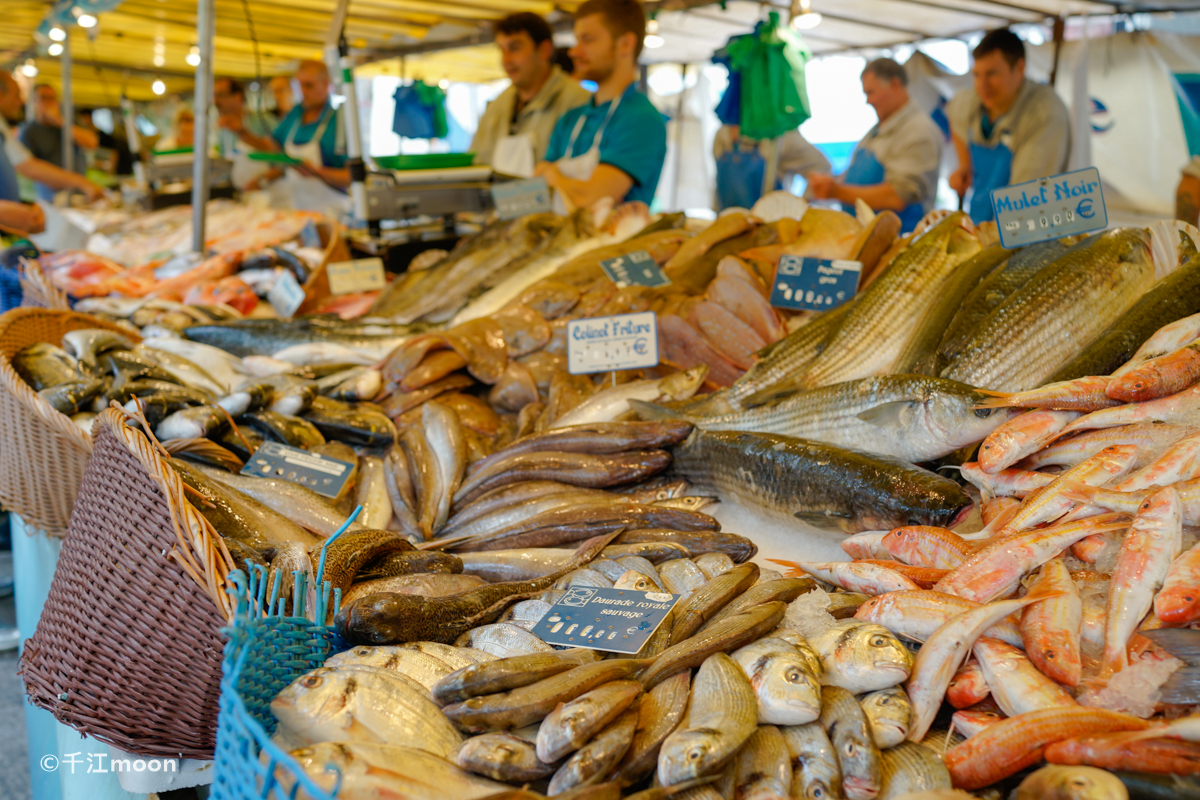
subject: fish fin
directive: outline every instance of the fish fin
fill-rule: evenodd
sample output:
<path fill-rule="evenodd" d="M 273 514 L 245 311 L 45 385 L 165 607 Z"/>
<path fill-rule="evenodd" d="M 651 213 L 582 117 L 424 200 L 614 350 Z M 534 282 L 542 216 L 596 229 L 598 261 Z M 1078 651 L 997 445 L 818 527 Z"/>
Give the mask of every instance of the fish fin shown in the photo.
<path fill-rule="evenodd" d="M 746 410 L 781 400 L 799 393 L 803 390 L 797 384 L 776 384 L 776 385 L 760 390 L 744 398 L 740 403 L 742 410 Z"/>
<path fill-rule="evenodd" d="M 849 519 L 851 515 L 842 513 L 809 512 L 801 511 L 793 514 L 795 518 L 811 526 L 827 530 L 840 530 L 838 523 L 838 519 Z"/>
<path fill-rule="evenodd" d="M 1060 488 L 1062 496 L 1068 499 L 1083 503 L 1090 503 L 1093 497 L 1098 493 L 1099 489 L 1077 480 L 1067 479 L 1060 479 Z"/>
<path fill-rule="evenodd" d="M 768 558 L 767 561 L 782 566 L 786 567 L 790 570 L 785 574 L 785 577 L 805 577 L 809 574 L 802 570 L 799 563 L 793 561 L 773 559 Z"/>
<path fill-rule="evenodd" d="M 660 404 L 634 399 L 630 399 L 628 403 L 631 409 L 643 420 L 669 420 L 686 419 L 687 415 L 683 412 L 667 408 Z"/>
<path fill-rule="evenodd" d="M 903 422 L 900 417 L 905 409 L 915 405 L 914 401 L 895 401 L 886 403 L 864 410 L 855 416 L 860 420 L 879 427 L 886 427 L 901 426 Z"/>
<path fill-rule="evenodd" d="M 1190 667 L 1200 667 L 1200 631 L 1183 628 L 1163 628 L 1154 630 L 1142 631 L 1141 635 L 1152 640 L 1155 644 L 1186 663 Z M 1194 675 L 1192 681 L 1196 680 Z"/>
<path fill-rule="evenodd" d="M 977 393 L 987 396 L 987 399 L 975 404 L 974 408 L 980 409 L 985 408 L 1000 408 L 1017 406 L 1018 404 L 1013 401 L 1014 393 L 1000 392 L 981 389 L 976 389 Z"/>

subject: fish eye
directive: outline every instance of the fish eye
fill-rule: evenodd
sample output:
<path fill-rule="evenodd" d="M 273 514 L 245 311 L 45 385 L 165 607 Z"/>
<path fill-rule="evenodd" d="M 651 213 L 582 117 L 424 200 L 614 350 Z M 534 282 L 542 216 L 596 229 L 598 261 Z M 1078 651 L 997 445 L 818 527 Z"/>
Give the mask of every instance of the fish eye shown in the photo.
<path fill-rule="evenodd" d="M 856 745 L 852 742 L 847 742 L 844 749 L 845 753 L 848 757 L 853 757 L 857 754 L 857 749 Z"/>
<path fill-rule="evenodd" d="M 810 796 L 816 800 L 820 800 L 826 797 L 826 793 L 823 787 L 815 787 L 810 791 Z"/>
<path fill-rule="evenodd" d="M 365 646 L 360 646 L 353 649 L 353 654 L 357 656 L 369 656 L 372 652 L 372 648 Z"/>
<path fill-rule="evenodd" d="M 318 675 L 309 675 L 304 677 L 301 681 L 302 686 L 311 689 L 319 687 L 323 683 L 323 678 Z"/>
<path fill-rule="evenodd" d="M 703 757 L 704 751 L 700 748 L 693 748 L 687 752 L 687 759 L 692 762 L 699 761 Z"/>
<path fill-rule="evenodd" d="M 785 675 L 785 680 L 790 683 L 794 683 L 799 682 L 802 676 L 799 670 L 795 669 L 790 669 Z"/>
<path fill-rule="evenodd" d="M 892 701 L 892 697 L 885 695 L 879 698 L 877 702 L 882 705 L 890 704 Z"/>
<path fill-rule="evenodd" d="M 1045 650 L 1043 656 L 1048 660 L 1055 660 L 1056 656 L 1055 652 L 1051 650 Z"/>
<path fill-rule="evenodd" d="M 886 645 L 887 641 L 886 637 L 877 634 L 871 638 L 870 643 L 873 646 L 878 647 L 882 647 Z"/>
<path fill-rule="evenodd" d="M 1184 597 L 1185 602 L 1191 602 L 1194 600 L 1193 596 L 1189 595 Z"/>
<path fill-rule="evenodd" d="M 992 413 L 994 409 L 988 408 L 975 408 L 974 411 L 975 416 L 979 418 L 985 418 L 989 417 Z"/>

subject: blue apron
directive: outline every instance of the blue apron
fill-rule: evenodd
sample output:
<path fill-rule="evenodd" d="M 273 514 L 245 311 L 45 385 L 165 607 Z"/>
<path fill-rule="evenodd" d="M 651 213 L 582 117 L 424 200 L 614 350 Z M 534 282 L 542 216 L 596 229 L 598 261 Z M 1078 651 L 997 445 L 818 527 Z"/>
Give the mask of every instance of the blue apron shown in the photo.
<path fill-rule="evenodd" d="M 17 174 L 5 151 L 4 144 L 4 136 L 0 133 L 0 200 L 6 200 L 14 202 L 21 202 Z"/>
<path fill-rule="evenodd" d="M 868 186 L 877 185 L 884 182 L 886 173 L 884 167 L 870 150 L 860 144 L 855 150 L 850 166 L 841 177 L 844 184 L 856 186 Z M 900 212 L 901 231 L 905 232 L 912 231 L 925 214 L 922 204 L 918 202 L 909 205 Z M 855 205 L 842 203 L 843 210 L 852 215 L 856 213 Z"/>
<path fill-rule="evenodd" d="M 969 142 L 973 193 L 969 209 L 972 220 L 976 223 L 993 220 L 994 214 L 991 198 L 991 191 L 1010 184 L 1013 153 L 1009 147 L 1001 143 L 992 146 Z"/>
<path fill-rule="evenodd" d="M 761 197 L 766 167 L 766 162 L 760 153 L 757 141 L 749 144 L 739 138 L 735 140 L 730 150 L 722 154 L 716 161 L 716 187 L 719 211 L 731 207 L 750 208 Z M 781 184 L 777 179 L 775 189 L 781 188 Z"/>

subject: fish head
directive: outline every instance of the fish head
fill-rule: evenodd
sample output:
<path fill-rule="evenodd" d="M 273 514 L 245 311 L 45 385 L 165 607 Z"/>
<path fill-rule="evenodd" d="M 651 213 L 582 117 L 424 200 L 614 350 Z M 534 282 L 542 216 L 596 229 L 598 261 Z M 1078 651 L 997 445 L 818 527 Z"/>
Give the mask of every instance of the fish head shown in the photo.
<path fill-rule="evenodd" d="M 937 388 L 930 390 L 924 402 L 923 422 L 926 428 L 943 442 L 948 449 L 956 450 L 983 440 L 999 426 L 1022 413 L 1023 409 L 979 407 L 988 400 L 988 396 L 965 384 L 939 379 Z"/>
<path fill-rule="evenodd" d="M 410 597 L 393 593 L 374 593 L 357 599 L 341 609 L 335 617 L 334 624 L 340 635 L 351 643 L 376 645 L 402 643 L 418 637 L 411 634 L 406 623 L 413 615 L 411 604 L 421 602 Z"/>
<path fill-rule="evenodd" d="M 348 744 L 329 742 L 325 742 L 298 749 L 291 752 L 291 756 L 298 761 L 304 774 L 309 778 L 321 789 L 331 794 L 343 783 L 345 778 L 355 769 L 365 767 L 355 757 Z M 286 796 L 293 796 L 291 789 L 296 782 L 295 772 L 291 769 L 285 769 L 282 764 L 275 774 Z M 301 796 L 308 793 L 300 791 Z"/>
<path fill-rule="evenodd" d="M 703 383 L 709 369 L 706 364 L 701 364 L 695 367 L 667 376 L 659 381 L 660 401 L 676 401 L 688 399 L 693 396 Z"/>
<path fill-rule="evenodd" d="M 1035 798 L 1045 798 L 1049 800 L 1125 800 L 1129 795 L 1123 783 L 1113 774 L 1103 769 L 1079 765 L 1049 765 L 1032 773 L 1020 784 L 1015 794 L 1016 800 L 1031 800 Z"/>
<path fill-rule="evenodd" d="M 761 656 L 750 665 L 748 676 L 758 700 L 761 722 L 782 725 L 799 725 L 818 719 L 820 711 L 820 678 L 812 673 L 812 668 L 807 660 L 797 652 L 778 652 Z"/>
<path fill-rule="evenodd" d="M 1185 624 L 1200 618 L 1200 588 L 1190 582 L 1165 587 L 1156 597 L 1154 606 L 1155 614 L 1160 621 L 1169 624 Z"/>
<path fill-rule="evenodd" d="M 321 667 L 299 677 L 281 691 L 270 703 L 271 711 L 282 724 L 301 736 L 319 740 L 324 737 L 318 732 L 331 728 L 341 728 L 354 723 L 353 717 L 349 712 L 351 697 L 356 689 L 354 676 L 331 668 Z"/>
<path fill-rule="evenodd" d="M 641 573 L 634 570 L 628 570 L 620 576 L 613 584 L 613 588 L 618 589 L 624 589 L 643 592 L 656 591 L 657 588 L 651 579 Z"/>
<path fill-rule="evenodd" d="M 854 693 L 875 691 L 896 686 L 908 678 L 912 667 L 912 655 L 891 631 L 879 624 L 855 622 L 845 626 L 831 641 L 829 646 L 822 654 L 827 676 L 824 681 L 828 685 L 840 686 Z"/>
<path fill-rule="evenodd" d="M 836 751 L 842 774 L 843 792 L 848 797 L 869 800 L 877 796 L 881 788 L 878 751 L 866 728 L 859 730 L 850 730 L 837 737 Z"/>
<path fill-rule="evenodd" d="M 872 727 L 877 743 L 883 748 L 882 739 L 898 743 L 907 738 L 912 718 L 912 707 L 910 699 L 902 687 L 898 686 L 870 693 L 861 698 L 860 703 Z M 886 732 L 881 738 L 880 729 Z"/>
<path fill-rule="evenodd" d="M 679 732 L 669 737 L 664 744 L 659 758 L 658 775 L 661 782 L 665 785 L 670 785 L 711 773 L 719 766 L 720 762 L 727 754 L 726 749 L 720 746 L 720 732 L 705 728 L 696 728 Z"/>

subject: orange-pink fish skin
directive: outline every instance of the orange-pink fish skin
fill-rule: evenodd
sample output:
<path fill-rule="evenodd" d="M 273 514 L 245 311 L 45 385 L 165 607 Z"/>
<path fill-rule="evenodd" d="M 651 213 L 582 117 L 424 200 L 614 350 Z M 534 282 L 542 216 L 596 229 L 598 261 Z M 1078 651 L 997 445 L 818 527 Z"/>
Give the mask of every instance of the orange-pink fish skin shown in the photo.
<path fill-rule="evenodd" d="M 1063 685 L 1073 687 L 1078 685 L 1082 672 L 1081 646 L 1080 642 L 1083 608 L 1078 589 L 1061 557 L 1053 559 L 1042 566 L 1037 582 L 1047 590 L 1060 591 L 1062 595 L 1025 608 L 1019 625 L 1027 656 L 1043 674 Z"/>

